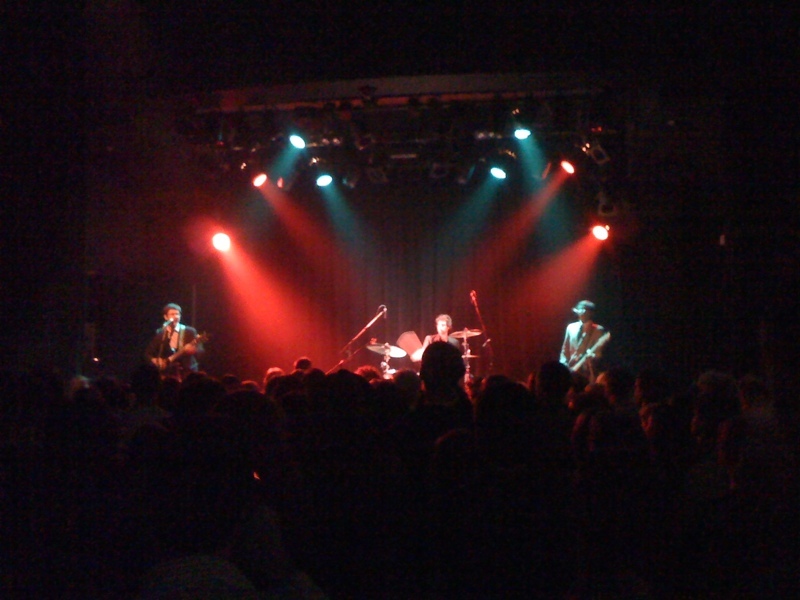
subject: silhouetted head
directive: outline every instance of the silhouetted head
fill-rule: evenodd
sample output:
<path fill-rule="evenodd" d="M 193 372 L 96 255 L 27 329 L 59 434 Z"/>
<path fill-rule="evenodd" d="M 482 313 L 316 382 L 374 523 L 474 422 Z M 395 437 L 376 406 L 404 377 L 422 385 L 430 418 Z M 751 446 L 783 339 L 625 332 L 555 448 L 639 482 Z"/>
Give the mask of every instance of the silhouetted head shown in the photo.
<path fill-rule="evenodd" d="M 545 403 L 559 402 L 564 403 L 567 395 L 572 385 L 572 376 L 569 368 L 565 365 L 558 361 L 549 361 L 541 365 L 536 376 L 533 390 L 538 400 Z"/>
<path fill-rule="evenodd" d="M 420 376 L 427 390 L 439 389 L 458 386 L 466 371 L 461 351 L 453 345 L 447 342 L 438 341 L 430 344 L 423 353 L 420 371 Z"/>

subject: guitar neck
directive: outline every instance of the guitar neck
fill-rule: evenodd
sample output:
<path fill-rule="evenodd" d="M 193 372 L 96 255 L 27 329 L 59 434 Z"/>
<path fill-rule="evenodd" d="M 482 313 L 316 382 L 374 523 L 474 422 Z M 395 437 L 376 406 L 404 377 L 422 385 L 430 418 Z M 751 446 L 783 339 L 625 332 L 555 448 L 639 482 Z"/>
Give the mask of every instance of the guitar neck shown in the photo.
<path fill-rule="evenodd" d="M 188 348 L 195 347 L 199 344 L 205 342 L 207 338 L 207 334 L 200 334 L 190 341 L 186 343 L 183 347 L 178 350 L 167 359 L 172 362 L 186 353 Z"/>
<path fill-rule="evenodd" d="M 589 359 L 593 357 L 594 353 L 603 347 L 603 346 L 610 338 L 610 331 L 601 336 L 598 340 L 592 347 L 582 354 L 578 360 L 570 367 L 574 371 L 579 370 Z"/>

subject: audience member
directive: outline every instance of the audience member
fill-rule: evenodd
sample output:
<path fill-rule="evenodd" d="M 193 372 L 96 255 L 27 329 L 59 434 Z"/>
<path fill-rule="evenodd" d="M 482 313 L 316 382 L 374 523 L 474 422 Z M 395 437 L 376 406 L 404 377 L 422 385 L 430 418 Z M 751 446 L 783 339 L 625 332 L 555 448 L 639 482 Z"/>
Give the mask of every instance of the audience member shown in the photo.
<path fill-rule="evenodd" d="M 282 376 L 286 374 L 282 368 L 275 366 L 268 368 L 265 373 L 262 384 L 262 391 L 266 391 L 268 385 L 272 379 Z"/>
<path fill-rule="evenodd" d="M 383 375 L 380 370 L 376 367 L 372 365 L 362 365 L 356 368 L 355 374 L 361 376 L 368 382 L 372 383 L 383 379 Z"/>
<path fill-rule="evenodd" d="M 313 364 L 310 358 L 306 356 L 302 356 L 297 358 L 293 364 L 293 372 L 301 372 L 305 373 L 313 367 Z"/>
<path fill-rule="evenodd" d="M 232 373 L 219 379 L 199 371 L 179 381 L 146 364 L 131 370 L 129 384 L 111 378 L 3 371 L 0 375 L 0 539 L 5 539 L 0 593 L 5 597 L 146 597 L 162 595 L 309 598 L 387 598 L 794 597 L 798 591 L 797 444 L 785 414 L 777 411 L 769 388 L 758 377 L 706 371 L 687 389 L 670 390 L 658 369 L 645 368 L 637 374 L 613 364 L 591 388 L 560 362 L 543 363 L 523 385 L 497 372 L 469 390 L 460 349 L 437 341 L 424 350 L 420 373 L 400 368 L 390 380 L 344 370 L 328 375 L 300 358 L 289 375 L 274 367 L 265 372 L 263 388 Z"/>

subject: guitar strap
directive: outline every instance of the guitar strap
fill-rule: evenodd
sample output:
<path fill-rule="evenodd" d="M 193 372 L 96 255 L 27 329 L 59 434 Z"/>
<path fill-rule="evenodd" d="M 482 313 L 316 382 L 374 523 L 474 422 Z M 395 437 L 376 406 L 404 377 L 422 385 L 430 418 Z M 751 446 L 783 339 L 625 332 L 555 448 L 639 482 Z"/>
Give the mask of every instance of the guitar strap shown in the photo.
<path fill-rule="evenodd" d="M 575 352 L 575 356 L 579 357 L 583 356 L 587 350 L 593 334 L 595 328 L 592 328 L 592 331 L 584 333 L 580 343 L 578 347 Z"/>

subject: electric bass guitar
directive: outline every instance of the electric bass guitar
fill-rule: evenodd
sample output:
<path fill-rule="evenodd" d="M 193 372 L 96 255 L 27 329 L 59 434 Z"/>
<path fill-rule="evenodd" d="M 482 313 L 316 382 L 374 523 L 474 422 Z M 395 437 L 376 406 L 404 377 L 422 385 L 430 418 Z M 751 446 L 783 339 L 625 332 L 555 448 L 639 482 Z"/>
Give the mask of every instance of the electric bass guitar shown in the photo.
<path fill-rule="evenodd" d="M 573 356 L 568 365 L 571 371 L 575 372 L 580 370 L 588 360 L 594 357 L 597 351 L 599 351 L 610 339 L 611 334 L 608 332 L 603 334 L 593 346 L 582 354 L 578 356 Z"/>
<path fill-rule="evenodd" d="M 209 337 L 206 333 L 201 333 L 170 356 L 166 358 L 151 358 L 152 362 L 158 367 L 161 372 L 167 371 L 173 364 L 191 348 L 197 347 L 197 345 L 208 341 Z"/>

